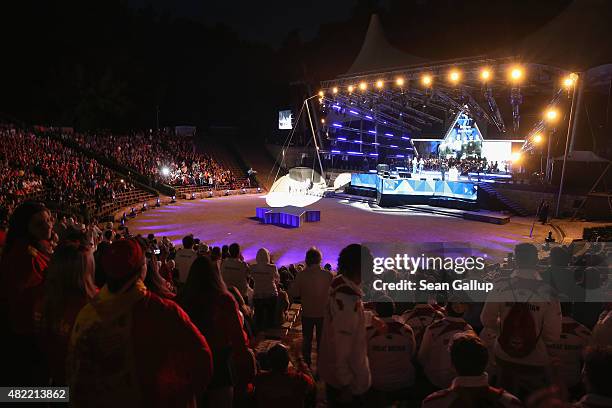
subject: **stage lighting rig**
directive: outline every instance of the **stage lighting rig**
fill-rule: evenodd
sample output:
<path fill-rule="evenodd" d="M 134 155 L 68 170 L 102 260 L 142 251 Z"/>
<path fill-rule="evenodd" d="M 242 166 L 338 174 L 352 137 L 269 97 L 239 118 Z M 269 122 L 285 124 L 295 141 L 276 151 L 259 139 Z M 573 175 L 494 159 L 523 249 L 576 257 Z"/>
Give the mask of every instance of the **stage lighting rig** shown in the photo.
<path fill-rule="evenodd" d="M 460 72 L 456 70 L 452 70 L 449 74 L 449 80 L 452 84 L 456 85 L 460 80 L 461 76 Z"/>
<path fill-rule="evenodd" d="M 354 87 L 353 85 L 349 85 L 348 88 L 347 87 L 349 93 L 352 93 L 354 91 Z"/>
<path fill-rule="evenodd" d="M 359 83 L 359 88 L 362 92 L 363 91 L 367 90 L 367 83 L 364 81 L 363 81 Z"/>
<path fill-rule="evenodd" d="M 376 86 L 378 89 L 382 89 L 384 85 L 384 82 L 381 80 L 377 80 L 376 82 Z"/>
<path fill-rule="evenodd" d="M 333 87 L 332 89 L 332 93 L 335 94 L 339 93 L 338 92 L 338 88 L 337 87 Z"/>
<path fill-rule="evenodd" d="M 492 78 L 492 74 L 490 69 L 486 68 L 483 68 L 480 73 L 480 77 L 483 82 L 487 82 Z"/>
<path fill-rule="evenodd" d="M 401 87 L 404 86 L 405 81 L 403 77 L 398 77 L 396 80 L 396 84 Z"/>

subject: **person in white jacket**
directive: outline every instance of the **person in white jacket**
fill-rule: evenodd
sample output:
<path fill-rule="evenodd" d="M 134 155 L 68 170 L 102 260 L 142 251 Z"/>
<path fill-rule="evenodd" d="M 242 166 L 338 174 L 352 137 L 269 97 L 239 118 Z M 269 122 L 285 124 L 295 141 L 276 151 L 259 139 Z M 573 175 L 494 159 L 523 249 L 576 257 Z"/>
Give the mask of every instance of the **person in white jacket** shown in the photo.
<path fill-rule="evenodd" d="M 540 280 L 536 267 L 538 259 L 536 246 L 524 242 L 515 246 L 515 256 L 517 267 L 506 281 L 497 281 L 494 291 L 490 293 L 481 314 L 481 320 L 484 328 L 500 331 L 494 349 L 498 372 L 499 385 L 520 397 L 547 385 L 549 381 L 549 355 L 545 344 L 558 341 L 561 333 L 561 316 L 560 303 L 553 295 L 549 286 Z"/>
<path fill-rule="evenodd" d="M 413 331 L 409 326 L 399 321 L 399 316 L 394 316 L 395 306 L 391 298 L 384 296 L 376 300 L 376 313 L 386 325 L 380 329 L 374 326 L 368 327 L 368 356 L 372 380 L 372 389 L 385 393 L 388 392 L 407 391 L 415 384 L 415 369 L 413 359 L 416 353 L 416 344 Z"/>
<path fill-rule="evenodd" d="M 449 387 L 456 374 L 451 362 L 449 346 L 454 335 L 467 332 L 475 335 L 473 329 L 463 318 L 463 314 L 467 309 L 468 305 L 464 303 L 453 303 L 449 302 L 446 308 L 447 315 L 443 318 L 433 323 L 426 328 L 418 354 L 417 358 L 423 369 L 426 376 L 431 383 L 438 388 L 443 389 Z"/>
<path fill-rule="evenodd" d="M 583 357 L 585 349 L 589 344 L 591 337 L 591 333 L 589 329 L 571 317 L 572 311 L 572 303 L 565 302 L 561 304 L 562 316 L 562 328 L 561 335 L 558 341 L 547 344 L 549 355 L 555 360 L 558 367 L 558 373 L 562 382 L 570 391 L 581 383 L 581 376 L 583 361 Z"/>
<path fill-rule="evenodd" d="M 250 270 L 254 285 L 253 298 L 253 303 L 255 311 L 255 323 L 258 330 L 264 330 L 273 326 L 275 319 L 275 314 L 277 305 L 278 293 L 277 285 L 280 281 L 280 277 L 276 265 L 271 263 L 269 251 L 265 248 L 260 248 L 257 253 L 256 258 L 256 264 L 252 265 Z"/>
<path fill-rule="evenodd" d="M 221 275 L 225 283 L 228 287 L 235 286 L 248 304 L 252 302 L 252 295 L 248 283 L 248 279 L 250 272 L 248 264 L 243 261 L 239 244 L 233 242 L 229 247 L 229 257 L 224 259 L 221 265 Z"/>
<path fill-rule="evenodd" d="M 365 260 L 364 270 L 371 270 L 372 256 L 368 249 L 358 244 L 351 244 L 342 250 L 338 259 L 338 274 L 332 281 L 324 317 L 323 333 L 318 362 L 319 375 L 326 385 L 327 401 L 329 407 L 348 406 L 358 406 L 363 403 L 363 396 L 369 389 L 371 382 L 370 370 L 367 353 L 366 319 L 362 301 L 363 293 L 360 287 L 362 260 Z"/>

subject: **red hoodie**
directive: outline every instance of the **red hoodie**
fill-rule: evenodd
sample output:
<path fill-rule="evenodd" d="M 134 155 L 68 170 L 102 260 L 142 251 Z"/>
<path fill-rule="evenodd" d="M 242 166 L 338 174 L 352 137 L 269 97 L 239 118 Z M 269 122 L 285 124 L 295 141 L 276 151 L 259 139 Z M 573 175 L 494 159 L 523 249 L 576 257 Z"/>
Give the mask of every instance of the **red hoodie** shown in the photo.
<path fill-rule="evenodd" d="M 31 334 L 35 332 L 34 316 L 35 306 L 42 300 L 44 275 L 49 262 L 49 257 L 41 251 L 24 242 L 16 242 L 9 251 L 4 253 L 0 262 L 0 300 L 6 304 L 9 321 L 14 332 L 18 334 Z"/>

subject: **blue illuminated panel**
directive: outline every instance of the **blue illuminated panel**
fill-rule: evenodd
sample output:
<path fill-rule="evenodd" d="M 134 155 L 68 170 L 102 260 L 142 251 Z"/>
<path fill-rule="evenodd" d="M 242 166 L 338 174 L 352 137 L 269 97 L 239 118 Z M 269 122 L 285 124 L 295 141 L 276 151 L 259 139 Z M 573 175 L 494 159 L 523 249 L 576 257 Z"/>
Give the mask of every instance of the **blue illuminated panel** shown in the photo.
<path fill-rule="evenodd" d="M 377 176 L 379 179 L 377 190 L 383 194 L 388 195 L 406 195 L 429 196 L 436 196 L 467 200 L 477 200 L 477 187 L 474 182 L 454 181 L 446 181 L 429 179 L 425 180 L 411 179 L 395 179 L 381 178 Z"/>
<path fill-rule="evenodd" d="M 367 173 L 351 173 L 351 185 L 357 187 L 376 188 L 377 178 L 377 174 Z"/>

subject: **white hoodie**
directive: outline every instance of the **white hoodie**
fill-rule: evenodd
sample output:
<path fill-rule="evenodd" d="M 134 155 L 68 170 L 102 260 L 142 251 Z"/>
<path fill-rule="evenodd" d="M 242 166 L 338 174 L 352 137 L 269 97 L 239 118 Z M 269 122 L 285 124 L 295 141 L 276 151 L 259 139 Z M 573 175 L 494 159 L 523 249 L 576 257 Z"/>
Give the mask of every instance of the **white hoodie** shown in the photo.
<path fill-rule="evenodd" d="M 271 264 L 269 251 L 264 248 L 260 248 L 257 253 L 256 258 L 257 263 L 251 266 L 251 276 L 254 282 L 254 292 L 253 297 L 257 299 L 278 296 L 277 283 L 281 280 L 276 265 Z"/>
<path fill-rule="evenodd" d="M 361 395 L 369 389 L 371 381 L 367 350 L 366 322 L 362 300 L 363 292 L 355 283 L 341 275 L 337 275 L 333 280 L 331 285 L 324 318 L 323 332 L 318 364 L 319 375 L 326 383 L 336 388 L 349 387 L 352 395 Z"/>
<path fill-rule="evenodd" d="M 560 305 L 558 301 L 551 298 L 542 285 L 538 286 L 537 282 L 533 282 L 533 287 L 530 282 L 536 274 L 532 269 L 519 270 L 514 271 L 509 280 L 503 281 L 498 281 L 494 292 L 489 295 L 481 313 L 481 321 L 484 327 L 499 332 L 499 328 L 503 326 L 504 320 L 516 302 L 527 303 L 538 331 L 539 338 L 534 350 L 527 357 L 517 358 L 511 357 L 503 351 L 499 343 L 499 337 L 495 345 L 494 352 L 495 357 L 505 361 L 517 364 L 533 366 L 546 366 L 550 363 L 546 343 L 553 343 L 558 341 L 561 333 L 562 319 Z M 529 293 L 529 287 L 536 288 L 535 292 Z"/>

